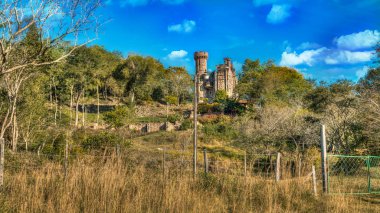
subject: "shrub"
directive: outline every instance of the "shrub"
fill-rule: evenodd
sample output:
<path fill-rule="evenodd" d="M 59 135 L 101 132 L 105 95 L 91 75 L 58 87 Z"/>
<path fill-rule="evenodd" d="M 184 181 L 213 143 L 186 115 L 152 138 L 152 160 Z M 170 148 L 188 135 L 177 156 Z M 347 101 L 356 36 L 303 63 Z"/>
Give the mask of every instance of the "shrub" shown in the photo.
<path fill-rule="evenodd" d="M 192 124 L 191 120 L 189 119 L 187 119 L 183 121 L 179 128 L 179 130 L 186 130 L 191 128 Z"/>
<path fill-rule="evenodd" d="M 204 124 L 203 129 L 202 127 L 203 137 L 207 138 L 206 139 L 205 141 L 209 141 L 207 140 L 211 138 L 216 138 L 224 140 L 230 140 L 234 139 L 237 135 L 237 133 L 236 131 L 231 124 L 222 122 L 220 123 L 210 123 Z"/>
<path fill-rule="evenodd" d="M 115 110 L 108 112 L 104 113 L 103 117 L 106 123 L 113 127 L 117 128 L 126 125 L 132 116 L 133 115 L 133 111 L 129 108 L 125 106 L 117 106 L 115 109 Z"/>
<path fill-rule="evenodd" d="M 176 123 L 175 122 L 180 120 L 181 118 L 181 116 L 177 114 L 172 114 L 174 115 L 169 115 L 168 117 L 168 121 L 172 123 Z"/>
<path fill-rule="evenodd" d="M 152 93 L 152 95 L 151 95 L 153 100 L 156 101 L 161 101 L 164 97 L 164 93 L 161 87 L 157 87 L 159 88 L 155 88 Z"/>
<path fill-rule="evenodd" d="M 227 114 L 240 115 L 245 111 L 245 107 L 238 102 L 238 101 L 230 99 L 228 99 L 225 103 L 225 107 L 224 112 Z"/>
<path fill-rule="evenodd" d="M 203 124 L 208 123 L 213 123 L 217 122 L 219 116 L 215 114 L 205 114 L 207 115 L 200 116 L 198 119 L 199 122 Z"/>
<path fill-rule="evenodd" d="M 198 111 L 200 114 L 213 113 L 220 113 L 224 112 L 224 108 L 223 104 L 217 103 L 213 103 L 209 104 L 207 103 L 203 103 L 198 105 Z"/>
<path fill-rule="evenodd" d="M 94 134 L 90 134 L 82 141 L 81 142 L 81 146 L 85 149 L 98 149 L 107 146 L 115 146 L 119 144 L 127 145 L 129 144 L 123 144 L 124 140 L 121 136 L 112 132 L 105 131 L 101 131 Z"/>
<path fill-rule="evenodd" d="M 228 95 L 227 95 L 226 91 L 222 90 L 218 90 L 215 94 L 215 96 L 214 101 L 219 103 L 223 103 L 228 99 Z"/>
<path fill-rule="evenodd" d="M 172 105 L 176 105 L 180 102 L 179 101 L 178 97 L 174 96 L 166 96 L 165 99 L 166 102 Z"/>

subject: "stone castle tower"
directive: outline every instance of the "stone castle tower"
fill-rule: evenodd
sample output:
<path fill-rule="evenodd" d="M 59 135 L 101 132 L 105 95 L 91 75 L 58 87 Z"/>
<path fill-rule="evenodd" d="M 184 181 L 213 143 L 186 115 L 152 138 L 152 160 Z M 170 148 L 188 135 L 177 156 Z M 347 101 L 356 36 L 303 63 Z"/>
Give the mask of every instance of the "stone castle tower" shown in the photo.
<path fill-rule="evenodd" d="M 194 53 L 194 58 L 196 66 L 196 76 L 198 80 L 198 83 L 196 87 L 198 91 L 199 97 L 199 101 L 201 102 L 205 99 L 211 101 L 215 98 L 215 93 L 220 90 L 224 90 L 229 97 L 234 97 L 234 90 L 237 83 L 236 72 L 234 68 L 230 58 L 224 58 L 224 64 L 217 65 L 216 70 L 208 74 L 207 67 L 208 53 L 202 51 Z"/>

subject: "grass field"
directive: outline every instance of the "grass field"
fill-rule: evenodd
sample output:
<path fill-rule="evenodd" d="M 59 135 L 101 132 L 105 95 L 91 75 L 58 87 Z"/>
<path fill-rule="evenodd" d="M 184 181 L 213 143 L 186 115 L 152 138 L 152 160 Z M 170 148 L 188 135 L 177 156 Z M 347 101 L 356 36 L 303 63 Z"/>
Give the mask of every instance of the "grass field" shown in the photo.
<path fill-rule="evenodd" d="M 299 179 L 281 181 L 277 183 L 271 179 L 267 179 L 256 177 L 245 177 L 241 175 L 215 174 L 204 175 L 201 171 L 195 179 L 191 176 L 191 171 L 168 168 L 164 174 L 160 166 L 159 151 L 156 156 L 146 156 L 132 152 L 123 154 L 128 157 L 120 159 L 112 155 L 106 158 L 101 156 L 97 157 L 83 156 L 70 160 L 66 179 L 64 175 L 62 163 L 41 159 L 37 161 L 27 160 L 31 156 L 25 155 L 25 159 L 29 164 L 8 164 L 5 179 L 5 185 L 0 194 L 0 212 L 380 212 L 380 206 L 376 197 L 361 196 L 321 195 L 315 197 L 312 190 L 311 181 Z"/>

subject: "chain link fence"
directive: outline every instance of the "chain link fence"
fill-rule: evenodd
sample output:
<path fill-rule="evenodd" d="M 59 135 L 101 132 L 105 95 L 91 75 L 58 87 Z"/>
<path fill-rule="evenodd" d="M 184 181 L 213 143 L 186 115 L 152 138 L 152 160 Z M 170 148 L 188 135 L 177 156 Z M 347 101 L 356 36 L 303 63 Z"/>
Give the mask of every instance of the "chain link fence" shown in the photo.
<path fill-rule="evenodd" d="M 339 194 L 373 194 L 380 193 L 380 157 L 376 156 L 360 156 L 338 155 L 327 155 L 328 165 L 328 192 L 332 194 L 338 193 Z"/>

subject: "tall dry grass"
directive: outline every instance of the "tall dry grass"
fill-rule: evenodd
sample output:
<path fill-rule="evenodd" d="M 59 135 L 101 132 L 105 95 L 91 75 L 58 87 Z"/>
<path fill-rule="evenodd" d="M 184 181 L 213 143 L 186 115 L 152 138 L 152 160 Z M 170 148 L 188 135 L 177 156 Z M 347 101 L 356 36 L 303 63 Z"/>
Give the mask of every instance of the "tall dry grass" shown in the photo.
<path fill-rule="evenodd" d="M 145 165 L 135 166 L 115 159 L 104 162 L 79 159 L 72 161 L 65 179 L 61 164 L 55 163 L 44 163 L 41 168 L 27 168 L 14 170 L 6 172 L 5 186 L 0 193 L 0 212 L 117 212 L 268 212 L 363 212 L 367 211 L 380 212 L 379 206 L 361 198 L 350 196 L 314 196 L 311 187 L 311 182 L 307 180 L 299 180 L 281 181 L 280 183 L 256 177 L 244 177 L 233 175 L 199 175 L 196 179 L 192 178 L 191 173 L 175 171 L 167 171 L 164 178 L 161 170 L 149 168 Z"/>

